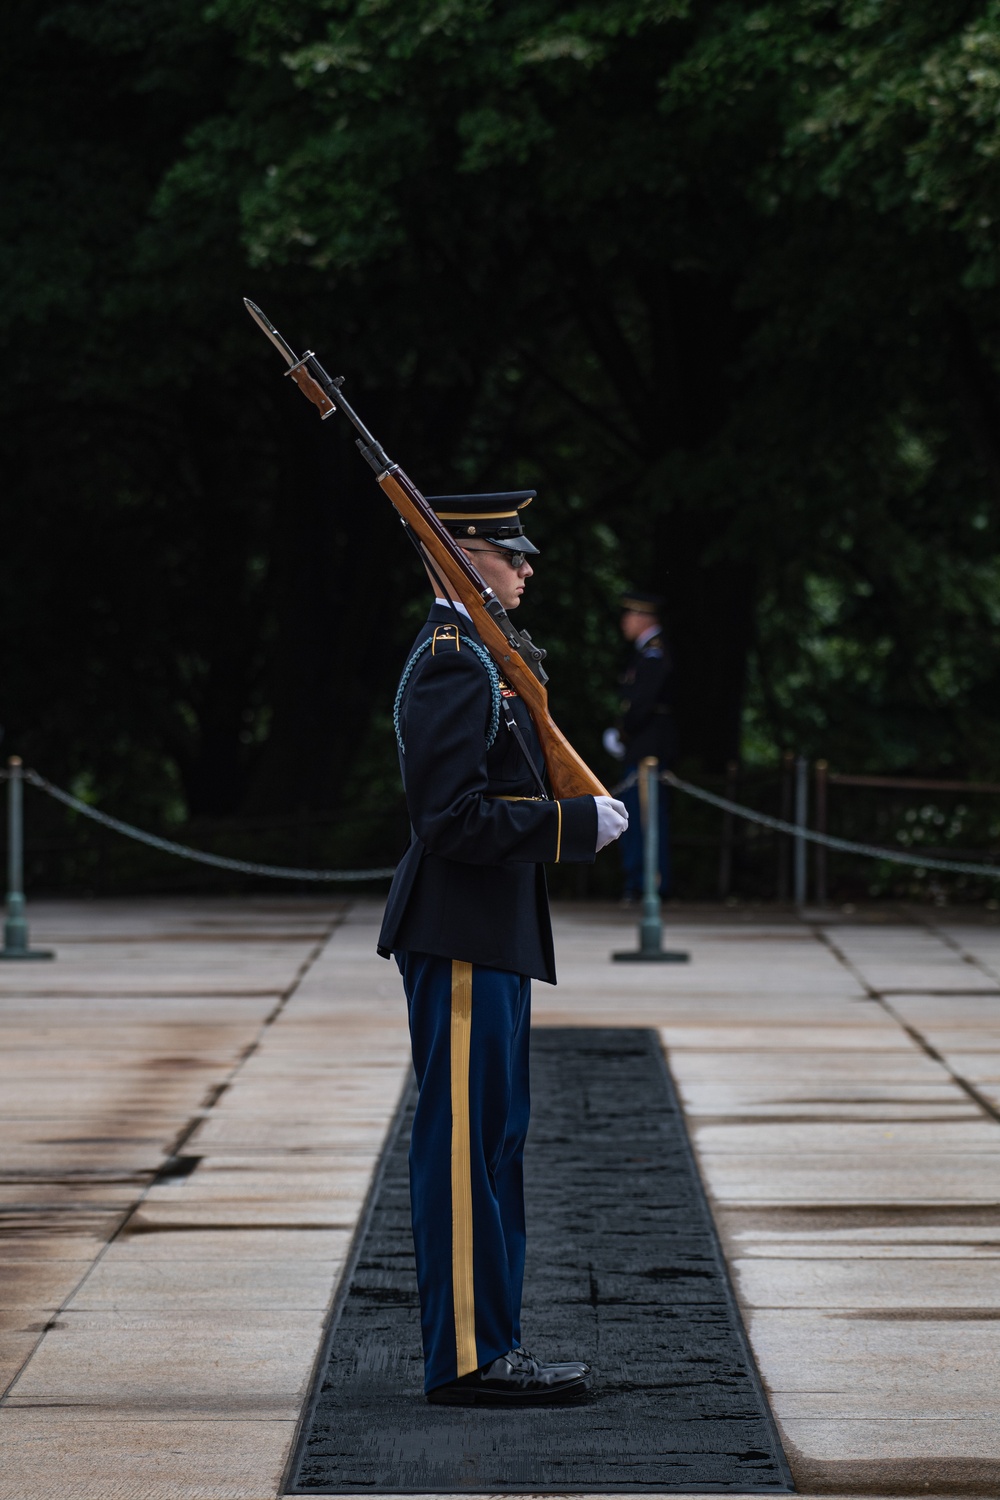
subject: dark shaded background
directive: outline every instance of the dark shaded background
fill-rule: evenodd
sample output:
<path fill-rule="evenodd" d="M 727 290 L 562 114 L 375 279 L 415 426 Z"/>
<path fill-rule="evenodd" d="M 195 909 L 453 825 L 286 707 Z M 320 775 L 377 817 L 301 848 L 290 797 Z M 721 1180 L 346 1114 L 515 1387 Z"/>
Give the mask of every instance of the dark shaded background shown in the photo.
<path fill-rule="evenodd" d="M 523 621 L 549 648 L 555 716 L 608 780 L 599 731 L 612 720 L 620 655 L 613 599 L 623 580 L 666 592 L 685 769 L 709 779 L 735 758 L 766 769 L 787 746 L 848 769 L 1000 779 L 1000 625 L 997 223 L 1000 219 L 1000 24 L 994 7 L 937 0 L 786 0 L 781 5 L 585 0 L 571 9 L 545 0 L 215 0 L 94 0 L 70 5 L 8 0 L 0 16 L 4 153 L 0 170 L 2 485 L 0 704 L 4 748 L 122 817 L 211 837 L 230 851 L 379 863 L 398 855 L 402 830 L 389 713 L 398 670 L 423 608 L 423 579 L 393 515 L 338 417 L 321 426 L 241 307 L 250 294 L 295 345 L 315 348 L 393 455 L 425 490 L 534 486 L 531 535 L 545 550 Z M 96 879 L 93 864 L 62 861 L 51 880 Z M 57 846 L 66 817 L 55 807 L 35 819 Z M 984 811 L 978 836 L 1000 834 Z M 129 884 L 127 860 L 107 880 Z"/>

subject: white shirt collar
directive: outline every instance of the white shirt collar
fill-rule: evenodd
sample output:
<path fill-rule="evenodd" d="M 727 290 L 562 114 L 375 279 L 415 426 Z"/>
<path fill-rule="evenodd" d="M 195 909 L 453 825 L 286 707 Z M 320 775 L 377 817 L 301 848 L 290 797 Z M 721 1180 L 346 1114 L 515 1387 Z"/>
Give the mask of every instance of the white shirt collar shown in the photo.
<path fill-rule="evenodd" d="M 471 616 L 467 608 L 460 602 L 447 600 L 436 596 L 434 603 L 446 608 L 451 608 L 456 610 L 471 621 Z"/>
<path fill-rule="evenodd" d="M 650 627 L 639 635 L 635 640 L 634 644 L 636 649 L 640 649 L 662 631 L 662 626 L 658 623 Z"/>

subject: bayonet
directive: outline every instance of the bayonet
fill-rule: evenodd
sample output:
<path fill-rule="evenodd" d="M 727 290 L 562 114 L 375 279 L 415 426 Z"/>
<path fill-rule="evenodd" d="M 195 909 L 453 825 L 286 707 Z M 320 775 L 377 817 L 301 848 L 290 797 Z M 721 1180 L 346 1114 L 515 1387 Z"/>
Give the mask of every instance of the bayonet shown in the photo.
<path fill-rule="evenodd" d="M 298 364 L 299 362 L 294 352 L 282 336 L 258 306 L 248 298 L 244 298 L 244 303 L 250 315 L 291 366 Z"/>
<path fill-rule="evenodd" d="M 318 408 L 323 419 L 333 414 L 337 408 L 331 393 L 337 390 L 340 382 L 333 380 L 327 375 L 310 349 L 301 358 L 297 358 L 290 346 L 258 306 L 249 299 L 244 298 L 245 306 L 254 320 L 287 361 L 289 368 L 285 373 Z"/>

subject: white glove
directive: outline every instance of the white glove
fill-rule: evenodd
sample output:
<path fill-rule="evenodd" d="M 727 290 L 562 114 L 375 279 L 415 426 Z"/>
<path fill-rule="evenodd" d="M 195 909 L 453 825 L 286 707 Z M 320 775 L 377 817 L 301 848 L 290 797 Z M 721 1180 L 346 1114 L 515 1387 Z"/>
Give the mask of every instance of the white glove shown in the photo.
<path fill-rule="evenodd" d="M 596 852 L 618 839 L 628 826 L 629 819 L 625 805 L 620 801 L 608 796 L 596 796 L 595 800 L 598 823 Z"/>
<path fill-rule="evenodd" d="M 605 729 L 602 738 L 603 746 L 606 752 L 616 760 L 624 760 L 625 748 L 622 742 L 619 731 L 616 727 Z"/>

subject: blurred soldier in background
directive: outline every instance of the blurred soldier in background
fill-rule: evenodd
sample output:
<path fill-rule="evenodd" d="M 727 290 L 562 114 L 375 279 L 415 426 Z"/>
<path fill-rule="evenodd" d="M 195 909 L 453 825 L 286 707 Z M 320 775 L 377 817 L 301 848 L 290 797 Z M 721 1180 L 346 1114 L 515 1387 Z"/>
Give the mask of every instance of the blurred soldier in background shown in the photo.
<path fill-rule="evenodd" d="M 671 768 L 676 757 L 676 734 L 672 703 L 672 667 L 660 620 L 661 596 L 632 590 L 621 598 L 621 632 L 633 648 L 627 668 L 620 680 L 622 695 L 618 725 L 605 731 L 603 739 L 606 751 L 623 763 L 624 779 L 633 783 L 620 795 L 630 814 L 628 827 L 620 841 L 624 879 L 623 902 L 632 902 L 641 898 L 643 879 L 643 849 L 637 769 L 644 757 L 656 756 L 662 768 Z M 659 800 L 660 824 L 659 828 L 660 894 L 667 897 L 670 887 L 669 788 L 661 785 Z"/>

